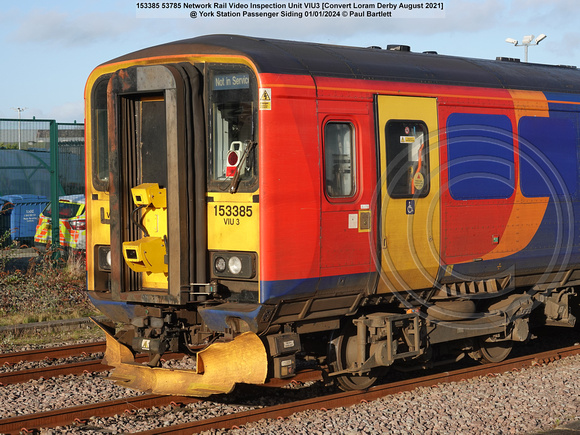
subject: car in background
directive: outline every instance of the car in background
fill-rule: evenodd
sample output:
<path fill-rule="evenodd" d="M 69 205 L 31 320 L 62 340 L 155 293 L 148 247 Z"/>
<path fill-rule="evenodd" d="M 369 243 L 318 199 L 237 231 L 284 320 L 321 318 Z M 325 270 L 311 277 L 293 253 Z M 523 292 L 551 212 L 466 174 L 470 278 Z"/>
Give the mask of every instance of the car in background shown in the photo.
<path fill-rule="evenodd" d="M 85 206 L 85 198 L 84 194 L 61 196 L 59 199 L 59 214 L 60 236 L 59 238 L 61 246 L 77 250 L 86 250 L 86 229 Z M 52 210 L 50 202 L 40 214 L 34 239 L 36 245 L 45 245 L 52 241 Z"/>

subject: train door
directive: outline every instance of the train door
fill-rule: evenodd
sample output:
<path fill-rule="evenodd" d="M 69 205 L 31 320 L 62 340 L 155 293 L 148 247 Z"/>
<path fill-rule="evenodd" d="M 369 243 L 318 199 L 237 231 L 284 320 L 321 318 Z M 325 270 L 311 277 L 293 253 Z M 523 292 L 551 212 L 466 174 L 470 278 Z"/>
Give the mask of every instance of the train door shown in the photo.
<path fill-rule="evenodd" d="M 379 253 L 377 260 L 380 264 L 381 277 L 378 292 L 399 291 L 413 289 L 431 288 L 436 279 L 439 263 L 440 229 L 439 198 L 439 169 L 437 103 L 436 98 L 387 96 L 376 96 L 377 122 L 377 135 L 379 139 L 380 191 L 380 214 L 378 235 Z"/>
<path fill-rule="evenodd" d="M 139 66 L 119 71 L 110 79 L 108 92 L 109 136 L 111 261 L 112 266 L 111 289 L 114 299 L 148 303 L 183 303 L 189 301 L 190 283 L 199 281 L 195 269 L 196 223 L 196 195 L 204 199 L 205 183 L 200 196 L 196 192 L 192 166 L 200 159 L 202 171 L 205 166 L 204 157 L 195 155 L 194 124 L 192 112 L 201 112 L 201 102 L 192 101 L 192 95 L 199 94 L 200 75 L 192 65 L 159 66 Z"/>
<path fill-rule="evenodd" d="M 322 185 L 323 193 L 321 207 L 320 263 L 322 279 L 319 286 L 319 290 L 342 288 L 366 288 L 371 277 L 368 272 L 372 263 L 369 246 L 369 237 L 371 225 L 370 194 L 365 186 L 371 184 L 367 173 L 363 170 L 364 162 L 371 159 L 363 145 L 369 141 L 368 132 L 372 131 L 369 114 L 370 109 L 366 103 L 350 103 L 346 111 L 343 103 L 320 100 L 319 105 L 320 136 L 322 140 Z"/>

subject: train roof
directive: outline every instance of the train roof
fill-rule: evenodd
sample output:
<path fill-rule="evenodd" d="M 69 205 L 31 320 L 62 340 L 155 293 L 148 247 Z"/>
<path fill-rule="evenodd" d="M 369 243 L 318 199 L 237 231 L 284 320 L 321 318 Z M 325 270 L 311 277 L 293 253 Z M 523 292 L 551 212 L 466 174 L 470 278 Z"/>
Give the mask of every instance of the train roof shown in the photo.
<path fill-rule="evenodd" d="M 545 65 L 502 60 L 491 60 L 457 57 L 437 54 L 387 50 L 373 47 L 362 48 L 231 35 L 209 35 L 169 43 L 141 50 L 113 60 L 115 62 L 151 57 L 194 54 L 242 55 L 247 57 L 253 62 L 260 73 L 292 74 L 355 79 L 449 85 L 456 85 L 571 93 L 580 93 L 580 71 L 573 67 Z"/>

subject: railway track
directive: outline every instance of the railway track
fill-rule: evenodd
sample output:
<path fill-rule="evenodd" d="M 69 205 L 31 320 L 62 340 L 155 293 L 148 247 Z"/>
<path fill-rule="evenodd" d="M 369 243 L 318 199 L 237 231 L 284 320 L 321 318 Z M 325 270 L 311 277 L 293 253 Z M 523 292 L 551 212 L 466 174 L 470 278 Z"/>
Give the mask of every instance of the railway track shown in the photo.
<path fill-rule="evenodd" d="M 480 365 L 391 383 L 374 387 L 366 391 L 338 393 L 314 398 L 286 403 L 188 423 L 149 430 L 141 433 L 149 435 L 158 434 L 189 434 L 212 429 L 229 428 L 264 419 L 284 418 L 297 412 L 308 410 L 350 406 L 365 401 L 371 401 L 388 395 L 411 390 L 423 386 L 431 386 L 442 383 L 458 381 L 520 369 L 534 365 L 548 363 L 569 356 L 580 354 L 580 346 L 576 345 L 569 347 L 511 359 L 495 364 Z M 0 420 L 0 433 L 18 433 L 24 429 L 31 431 L 41 428 L 62 426 L 76 424 L 85 424 L 91 416 L 103 417 L 130 412 L 138 408 L 158 407 L 171 405 L 178 407 L 201 400 L 189 397 L 173 397 L 153 395 L 143 395 L 137 397 L 69 408 L 21 416 Z M 320 377 L 319 372 L 309 371 L 299 375 L 298 381 L 314 380 Z M 284 382 L 275 382 L 271 386 L 279 386 Z"/>
<path fill-rule="evenodd" d="M 101 359 L 94 359 L 73 363 L 61 364 L 48 367 L 29 369 L 0 373 L 0 385 L 5 385 L 24 382 L 49 377 L 72 374 L 79 374 L 85 372 L 91 372 L 104 371 L 109 368 L 101 364 Z M 27 361 L 31 362 L 35 361 L 48 360 L 78 356 L 86 356 L 105 351 L 105 342 L 91 343 L 58 347 L 20 352 L 10 353 L 0 355 L 0 364 L 5 365 L 11 365 L 16 364 L 22 361 Z"/>
<path fill-rule="evenodd" d="M 5 385 L 19 383 L 50 377 L 55 377 L 63 375 L 80 374 L 87 372 L 101 372 L 109 370 L 111 367 L 102 364 L 100 358 L 90 360 L 54 365 L 47 367 L 20 370 L 11 372 L 0 373 L 0 386 Z M 106 342 L 91 343 L 50 348 L 4 354 L 0 355 L 0 364 L 9 365 L 15 364 L 24 361 L 33 361 L 50 360 L 78 356 L 86 356 L 97 353 L 105 352 Z M 148 355 L 144 354 L 136 356 L 135 361 L 140 362 L 147 361 Z M 183 356 L 183 354 L 169 353 L 165 355 L 168 359 L 177 358 Z"/>
<path fill-rule="evenodd" d="M 427 387 L 442 383 L 462 381 L 480 376 L 493 375 L 513 370 L 517 370 L 537 364 L 549 363 L 565 357 L 580 354 L 580 345 L 507 360 L 500 363 L 481 365 L 387 384 L 373 387 L 366 391 L 355 391 L 345 392 L 259 409 L 248 411 L 226 416 L 140 432 L 140 435 L 150 435 L 169 434 L 184 435 L 214 429 L 229 428 L 243 425 L 263 419 L 269 419 L 284 418 L 301 411 L 351 406 L 361 402 L 375 400 L 385 396 L 415 389 L 419 387 Z"/>
<path fill-rule="evenodd" d="M 146 408 L 168 406 L 180 407 L 190 403 L 200 402 L 204 399 L 181 396 L 164 396 L 149 394 L 140 396 L 73 407 L 51 411 L 29 414 L 0 420 L 0 433 L 5 434 L 24 432 L 33 432 L 41 428 L 54 427 L 70 425 L 84 425 L 92 416 L 109 417 L 117 414 L 132 413 L 137 409 Z M 298 375 L 294 382 L 305 382 L 311 380 L 320 380 L 320 371 L 308 370 Z M 290 383 L 287 381 L 275 380 L 266 387 L 277 387 Z"/>
<path fill-rule="evenodd" d="M 0 364 L 14 364 L 23 361 L 37 361 L 45 359 L 54 359 L 93 353 L 104 352 L 106 345 L 105 341 L 91 343 L 79 344 L 50 348 L 10 353 L 0 354 Z"/>

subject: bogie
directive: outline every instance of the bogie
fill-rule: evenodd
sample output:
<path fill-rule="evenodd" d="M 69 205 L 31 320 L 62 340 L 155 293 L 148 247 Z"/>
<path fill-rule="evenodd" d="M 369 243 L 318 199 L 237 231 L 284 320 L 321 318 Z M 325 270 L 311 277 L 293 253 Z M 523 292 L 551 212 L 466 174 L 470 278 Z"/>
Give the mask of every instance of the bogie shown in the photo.
<path fill-rule="evenodd" d="M 356 368 L 363 365 L 358 361 L 365 359 L 364 355 L 371 354 L 372 345 L 366 343 L 360 343 L 357 337 L 357 330 L 353 323 L 345 322 L 344 328 L 337 332 L 336 337 L 330 343 L 328 358 L 330 362 L 330 373 L 332 378 L 339 388 L 345 391 L 366 389 L 374 385 L 377 380 L 387 372 L 386 367 L 378 367 L 368 368 L 362 372 L 357 372 Z M 353 373 L 344 373 L 345 371 L 353 368 Z M 363 357 L 358 354 L 363 351 Z M 335 375 L 338 372 L 344 372 L 341 374 Z"/>

